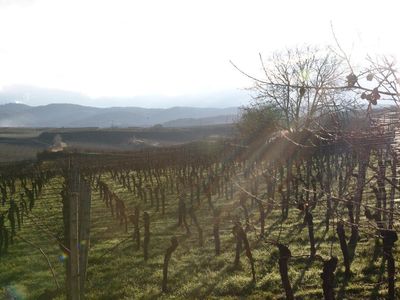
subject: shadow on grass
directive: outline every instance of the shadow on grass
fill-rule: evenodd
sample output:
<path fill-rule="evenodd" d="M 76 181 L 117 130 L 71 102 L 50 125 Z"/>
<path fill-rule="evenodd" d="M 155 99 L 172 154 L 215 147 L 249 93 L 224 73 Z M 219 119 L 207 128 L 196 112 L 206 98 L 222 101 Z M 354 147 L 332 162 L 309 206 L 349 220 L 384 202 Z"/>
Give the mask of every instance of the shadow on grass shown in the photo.
<path fill-rule="evenodd" d="M 293 285 L 293 291 L 296 292 L 300 286 L 304 278 L 304 276 L 306 272 L 312 265 L 315 260 L 315 257 L 309 257 L 306 262 L 306 265 L 302 269 L 301 273 L 297 279 L 295 281 Z"/>
<path fill-rule="evenodd" d="M 60 288 L 60 290 L 50 290 L 46 289 L 43 293 L 38 296 L 37 300 L 50 300 L 60 296 L 64 293 L 63 292 Z"/>
<path fill-rule="evenodd" d="M 358 242 L 358 238 L 354 238 L 356 239 L 350 239 L 349 243 L 348 244 L 348 248 L 349 256 L 350 266 L 353 261 L 355 256 L 355 252 Z"/>
<path fill-rule="evenodd" d="M 385 269 L 385 265 L 386 261 L 383 257 L 381 263 L 381 264 L 379 268 L 379 279 L 377 284 L 375 284 L 373 289 L 371 293 L 370 300 L 377 299 L 379 299 L 379 289 L 383 280 Z"/>
<path fill-rule="evenodd" d="M 208 282 L 204 282 L 199 285 L 190 291 L 190 292 L 187 296 L 190 298 L 197 298 L 201 296 L 202 298 L 206 298 L 211 295 L 216 286 L 223 280 L 233 271 L 238 269 L 231 265 L 228 265 L 224 267 L 219 271 L 217 276 L 216 277 L 220 280 L 213 280 Z"/>
<path fill-rule="evenodd" d="M 381 251 L 379 241 L 375 243 L 374 250 L 373 254 L 368 267 L 364 268 L 362 273 L 364 278 L 363 282 L 374 282 L 373 276 L 379 274 L 378 283 L 374 284 L 374 288 L 372 290 L 369 298 L 370 300 L 383 299 L 381 295 L 379 295 L 379 290 L 383 280 L 385 268 L 385 260 L 382 258 L 381 264 L 378 268 L 374 266 L 374 262 L 379 258 Z M 338 276 L 339 282 L 341 282 L 340 288 L 338 292 L 338 299 L 347 299 L 346 294 L 346 289 L 348 285 L 351 278 L 354 278 L 354 274 L 349 275 L 351 276 L 346 276 L 345 273 L 339 273 Z M 354 260 L 355 253 L 355 249 L 357 245 L 357 241 L 353 242 L 349 244 L 350 263 Z"/>
<path fill-rule="evenodd" d="M 346 276 L 345 273 L 341 272 L 336 274 L 337 278 L 338 281 L 341 282 L 339 292 L 338 290 L 337 297 L 339 299 L 346 299 L 346 288 L 348 285 L 349 281 L 351 277 L 352 276 Z"/>
<path fill-rule="evenodd" d="M 285 221 L 280 218 L 278 218 L 275 222 L 270 225 L 269 226 L 265 231 L 264 234 L 264 238 L 267 238 L 272 232 L 272 231 L 278 227 L 278 225 L 282 224 Z"/>
<path fill-rule="evenodd" d="M 318 240 L 315 245 L 316 250 L 317 252 L 320 247 L 323 241 L 324 243 L 325 239 L 325 238 L 328 232 L 329 231 L 326 231 L 324 230 L 323 234 L 320 239 L 319 237 Z M 316 239 L 317 241 L 317 238 Z"/>

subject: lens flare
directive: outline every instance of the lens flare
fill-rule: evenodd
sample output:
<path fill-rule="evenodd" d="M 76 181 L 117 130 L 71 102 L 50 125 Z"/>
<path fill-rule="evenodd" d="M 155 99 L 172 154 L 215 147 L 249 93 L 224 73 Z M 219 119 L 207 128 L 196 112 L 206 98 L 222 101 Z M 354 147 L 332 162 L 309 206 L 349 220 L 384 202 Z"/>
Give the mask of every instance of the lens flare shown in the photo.
<path fill-rule="evenodd" d="M 10 285 L 5 287 L 5 299 L 22 300 L 27 299 L 27 294 L 26 289 L 24 286 L 17 284 L 13 285 Z"/>
<path fill-rule="evenodd" d="M 78 246 L 79 249 L 84 248 L 87 246 L 87 241 L 86 240 L 82 240 Z"/>
<path fill-rule="evenodd" d="M 59 261 L 61 262 L 65 262 L 68 258 L 68 254 L 66 253 L 61 253 L 63 254 L 59 255 Z"/>

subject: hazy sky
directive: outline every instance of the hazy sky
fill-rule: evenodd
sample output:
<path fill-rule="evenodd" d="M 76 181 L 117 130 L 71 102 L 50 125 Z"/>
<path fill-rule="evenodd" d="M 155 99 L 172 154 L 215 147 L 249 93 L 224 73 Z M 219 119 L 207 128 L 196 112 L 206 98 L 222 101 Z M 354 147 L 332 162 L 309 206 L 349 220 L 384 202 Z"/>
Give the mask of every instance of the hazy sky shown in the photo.
<path fill-rule="evenodd" d="M 0 88 L 18 84 L 75 91 L 93 97 L 153 95 L 176 96 L 239 89 L 252 84 L 229 64 L 230 59 L 251 74 L 259 74 L 258 52 L 267 56 L 275 50 L 302 44 L 326 44 L 333 43 L 330 25 L 332 21 L 336 33 L 346 51 L 353 51 L 353 56 L 363 57 L 367 53 L 383 52 L 393 54 L 400 52 L 400 43 L 398 38 L 400 5 L 398 1 L 364 1 L 282 0 L 276 1 L 165 0 L 0 0 Z M 139 102 L 131 105 L 146 105 Z"/>

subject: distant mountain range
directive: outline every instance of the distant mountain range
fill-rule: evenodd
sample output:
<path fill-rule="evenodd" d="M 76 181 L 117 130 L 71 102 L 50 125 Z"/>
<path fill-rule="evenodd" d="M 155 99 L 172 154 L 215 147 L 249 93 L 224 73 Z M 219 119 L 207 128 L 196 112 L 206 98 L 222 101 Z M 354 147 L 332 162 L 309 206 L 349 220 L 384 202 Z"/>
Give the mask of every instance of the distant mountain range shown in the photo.
<path fill-rule="evenodd" d="M 66 103 L 99 107 L 107 107 L 114 106 L 118 107 L 137 106 L 144 106 L 150 108 L 165 108 L 175 106 L 215 107 L 220 107 L 218 108 L 246 105 L 252 99 L 247 90 L 232 89 L 210 92 L 201 92 L 193 94 L 171 96 L 161 95 L 149 95 L 100 97 L 92 97 L 76 92 L 49 88 L 45 88 L 23 85 L 13 85 L 11 86 L 0 87 L 0 104 L 11 103 L 21 103 L 34 106 L 43 105 L 50 103 Z"/>
<path fill-rule="evenodd" d="M 164 109 L 158 108 L 124 107 L 101 108 L 71 104 L 50 104 L 42 106 L 31 106 L 23 104 L 10 103 L 0 105 L 0 127 L 147 127 L 159 124 L 170 127 L 184 127 L 206 125 L 225 124 L 234 122 L 238 117 L 238 107 L 218 108 L 176 107 Z"/>

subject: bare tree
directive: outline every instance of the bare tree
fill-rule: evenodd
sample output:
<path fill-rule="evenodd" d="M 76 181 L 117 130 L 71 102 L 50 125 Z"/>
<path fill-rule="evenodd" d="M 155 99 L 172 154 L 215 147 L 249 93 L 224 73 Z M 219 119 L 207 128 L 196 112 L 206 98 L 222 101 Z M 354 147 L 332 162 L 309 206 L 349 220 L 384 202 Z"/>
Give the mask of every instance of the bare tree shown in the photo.
<path fill-rule="evenodd" d="M 308 129 L 313 126 L 313 121 L 333 111 L 336 111 L 346 103 L 348 99 L 341 94 L 342 89 L 338 88 L 343 80 L 343 70 L 342 59 L 332 51 L 309 47 L 301 48 L 289 49 L 284 52 L 278 52 L 272 55 L 272 57 L 265 62 L 260 54 L 260 59 L 264 74 L 264 78 L 260 79 L 247 75 L 255 80 L 253 90 L 256 92 L 255 101 L 259 103 L 269 103 L 280 110 L 282 115 L 282 119 L 280 124 L 283 129 L 290 131 L 298 131 L 304 129 Z"/>

